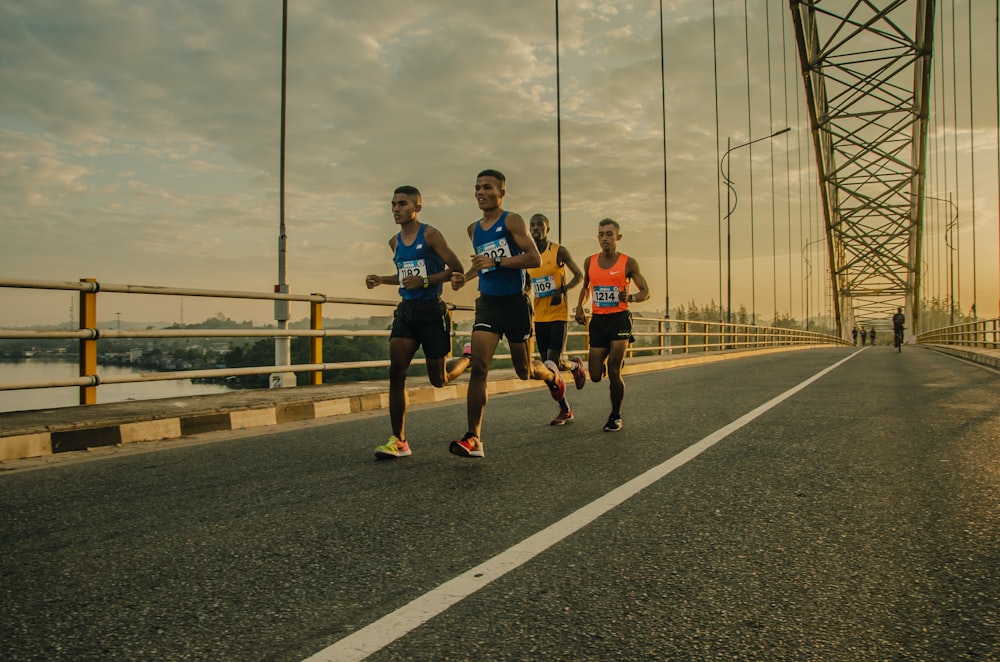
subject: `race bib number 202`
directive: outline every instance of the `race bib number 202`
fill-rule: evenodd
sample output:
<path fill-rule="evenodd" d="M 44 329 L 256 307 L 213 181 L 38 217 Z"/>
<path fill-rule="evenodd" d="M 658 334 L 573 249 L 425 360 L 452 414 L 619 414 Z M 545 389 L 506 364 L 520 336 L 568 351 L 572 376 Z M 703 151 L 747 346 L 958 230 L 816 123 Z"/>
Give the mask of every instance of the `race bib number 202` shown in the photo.
<path fill-rule="evenodd" d="M 502 237 L 476 247 L 476 253 L 479 255 L 484 255 L 494 259 L 499 258 L 510 257 L 511 253 L 509 247 L 506 237 Z M 494 270 L 498 267 L 492 266 L 488 268 L 481 270 L 480 274 L 486 273 Z"/>

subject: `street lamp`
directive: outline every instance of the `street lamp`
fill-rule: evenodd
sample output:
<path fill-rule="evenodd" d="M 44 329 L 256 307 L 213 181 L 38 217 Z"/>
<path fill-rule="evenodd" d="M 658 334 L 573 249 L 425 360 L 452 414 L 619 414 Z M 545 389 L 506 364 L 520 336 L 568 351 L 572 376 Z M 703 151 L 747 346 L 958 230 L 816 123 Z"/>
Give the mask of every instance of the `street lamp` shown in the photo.
<path fill-rule="evenodd" d="M 287 280 L 287 238 L 285 220 L 285 152 L 286 120 L 287 56 L 287 27 L 288 21 L 287 0 L 283 0 L 281 76 L 279 181 L 279 225 L 278 248 L 278 281 L 274 289 L 276 293 L 284 294 L 290 292 Z M 276 370 L 283 366 L 291 365 L 291 337 L 275 337 L 275 364 Z M 287 330 L 290 316 L 290 301 L 276 299 L 274 303 L 275 319 L 278 330 Z M 269 376 L 270 388 L 295 386 L 295 372 L 276 372 Z"/>
<path fill-rule="evenodd" d="M 731 147 L 731 139 L 727 137 L 727 150 L 720 160 L 720 170 L 727 189 L 727 212 L 725 216 L 727 232 L 727 323 L 731 323 L 731 287 L 732 283 L 731 274 L 731 216 L 738 202 L 734 185 L 729 175 L 730 165 L 729 154 L 733 151 L 761 141 L 770 139 L 790 131 L 791 127 L 785 127 L 769 135 Z"/>
<path fill-rule="evenodd" d="M 802 253 L 802 257 L 806 265 L 805 284 L 805 330 L 809 331 L 809 308 L 810 286 L 810 279 L 812 271 L 811 262 L 808 256 L 808 247 L 824 240 L 822 238 L 811 241 L 807 241 L 803 246 Z"/>
<path fill-rule="evenodd" d="M 954 229 L 957 225 L 959 213 L 958 207 L 952 200 L 951 192 L 949 192 L 947 199 L 926 195 L 925 198 L 942 202 L 947 202 L 951 207 L 954 215 L 950 221 L 946 223 L 945 234 L 945 243 L 948 249 L 948 273 L 949 295 L 949 324 L 954 326 L 954 312 L 955 308 L 954 295 L 954 253 L 955 247 L 952 243 Z"/>

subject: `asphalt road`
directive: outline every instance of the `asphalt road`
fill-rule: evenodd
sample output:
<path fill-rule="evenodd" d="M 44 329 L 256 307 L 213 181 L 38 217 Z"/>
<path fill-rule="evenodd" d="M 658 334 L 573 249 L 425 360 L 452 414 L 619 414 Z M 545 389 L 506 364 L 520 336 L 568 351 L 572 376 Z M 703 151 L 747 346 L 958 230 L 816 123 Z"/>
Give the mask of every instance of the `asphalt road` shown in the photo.
<path fill-rule="evenodd" d="M 621 433 L 602 432 L 609 409 L 606 382 L 568 393 L 577 419 L 562 429 L 547 425 L 556 408 L 542 389 L 494 397 L 487 408 L 484 461 L 449 455 L 447 442 L 464 432 L 464 402 L 417 407 L 408 416 L 411 458 L 376 462 L 371 450 L 389 435 L 386 413 L 276 426 L 263 432 L 217 433 L 190 440 L 56 458 L 0 472 L 0 656 L 5 660 L 285 660 L 362 658 L 334 646 L 350 634 L 363 641 L 386 640 L 369 660 L 992 660 L 1000 653 L 1000 373 L 919 348 L 815 349 L 629 376 Z M 444 594 L 444 607 L 407 626 L 397 610 Z M 532 539 L 535 551 L 497 571 L 494 562 Z M 658 473 L 632 495 L 604 496 L 651 470 Z M 597 503 L 602 512 L 556 535 L 553 524 L 592 512 Z M 462 576 L 464 589 L 437 588 Z M 802 383 L 843 360 L 812 383 Z"/>

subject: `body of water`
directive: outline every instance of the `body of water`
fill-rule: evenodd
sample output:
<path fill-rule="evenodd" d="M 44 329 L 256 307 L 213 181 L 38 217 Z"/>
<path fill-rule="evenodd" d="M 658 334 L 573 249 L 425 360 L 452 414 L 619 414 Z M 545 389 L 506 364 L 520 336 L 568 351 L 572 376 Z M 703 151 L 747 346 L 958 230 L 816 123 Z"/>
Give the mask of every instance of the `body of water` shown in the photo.
<path fill-rule="evenodd" d="M 195 384 L 188 380 L 169 380 L 152 382 L 102 385 L 97 388 L 98 404 L 131 400 L 142 400 L 230 392 L 230 388 L 217 384 Z M 0 362 L 0 383 L 21 383 L 70 379 L 78 377 L 78 364 L 73 361 L 65 361 L 41 359 L 29 359 L 16 362 Z M 76 406 L 79 401 L 79 387 L 69 387 L 0 391 L 0 412 L 42 409 L 58 407 Z M 97 373 L 103 377 L 120 376 L 142 372 L 127 367 L 99 365 Z"/>

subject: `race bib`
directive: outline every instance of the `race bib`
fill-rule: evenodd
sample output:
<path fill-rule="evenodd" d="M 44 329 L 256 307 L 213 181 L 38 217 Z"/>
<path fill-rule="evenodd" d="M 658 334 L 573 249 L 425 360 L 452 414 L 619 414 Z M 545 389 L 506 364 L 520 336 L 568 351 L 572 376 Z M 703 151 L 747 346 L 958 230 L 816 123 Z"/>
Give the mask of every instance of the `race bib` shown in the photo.
<path fill-rule="evenodd" d="M 485 255 L 491 258 L 498 258 L 510 257 L 511 253 L 509 247 L 506 237 L 502 237 L 476 247 L 477 255 Z M 488 268 L 480 270 L 480 274 L 486 273 L 495 270 L 497 266 L 492 266 Z"/>
<path fill-rule="evenodd" d="M 397 266 L 400 285 L 406 277 L 415 276 L 423 278 L 427 277 L 427 269 L 425 260 L 421 259 L 417 260 L 400 261 Z"/>
<path fill-rule="evenodd" d="M 550 297 L 556 294 L 558 290 L 556 284 L 554 274 L 530 279 L 533 292 L 536 297 Z"/>
<path fill-rule="evenodd" d="M 619 288 L 615 286 L 593 286 L 593 305 L 598 308 L 612 308 L 616 307 L 620 304 L 619 297 Z"/>

